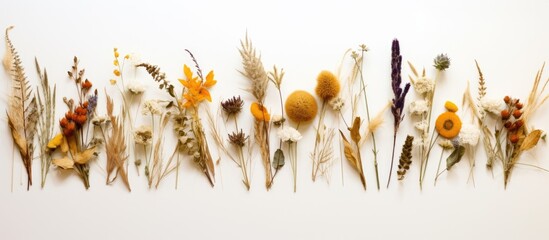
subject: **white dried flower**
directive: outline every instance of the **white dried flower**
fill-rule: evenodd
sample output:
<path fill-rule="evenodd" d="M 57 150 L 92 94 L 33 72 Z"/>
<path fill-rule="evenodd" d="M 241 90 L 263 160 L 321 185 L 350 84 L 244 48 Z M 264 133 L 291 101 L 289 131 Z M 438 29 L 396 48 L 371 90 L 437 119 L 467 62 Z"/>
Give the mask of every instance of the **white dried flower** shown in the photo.
<path fill-rule="evenodd" d="M 480 99 L 480 104 L 482 108 L 485 112 L 496 114 L 500 114 L 502 109 L 503 103 L 504 102 L 500 99 L 489 99 L 484 97 Z"/>
<path fill-rule="evenodd" d="M 454 145 L 452 141 L 448 139 L 444 139 L 440 141 L 439 141 L 438 145 L 443 148 L 443 149 L 448 150 L 454 149 Z"/>
<path fill-rule="evenodd" d="M 420 94 L 424 94 L 429 93 L 434 91 L 435 84 L 434 80 L 431 79 L 424 76 L 416 78 L 412 81 L 412 85 L 416 91 Z"/>
<path fill-rule="evenodd" d="M 108 123 L 110 122 L 110 118 L 108 116 L 104 115 L 102 116 L 95 116 L 91 121 L 93 125 L 97 126 Z"/>
<path fill-rule="evenodd" d="M 329 105 L 331 106 L 334 111 L 341 111 L 344 105 L 344 100 L 340 97 L 336 97 L 329 101 Z"/>
<path fill-rule="evenodd" d="M 152 141 L 152 129 L 150 126 L 146 125 L 141 125 L 141 126 L 134 130 L 134 139 L 136 144 L 146 145 L 150 145 Z"/>
<path fill-rule="evenodd" d="M 470 146 L 474 146 L 478 144 L 479 139 L 480 135 L 480 131 L 479 128 L 472 124 L 463 124 L 462 128 L 461 128 L 459 136 L 462 144 L 466 144 Z"/>
<path fill-rule="evenodd" d="M 137 81 L 132 81 L 128 84 L 127 89 L 131 94 L 133 94 L 138 95 L 143 93 L 146 89 L 146 86 L 143 84 Z"/>
<path fill-rule="evenodd" d="M 422 131 L 422 132 L 427 130 L 428 126 L 427 121 L 425 120 L 421 120 L 421 121 L 414 123 L 414 127 L 420 131 Z"/>
<path fill-rule="evenodd" d="M 409 112 L 413 115 L 421 115 L 428 112 L 429 108 L 429 105 L 427 101 L 425 100 L 417 100 L 415 101 L 410 103 L 409 108 Z"/>
<path fill-rule="evenodd" d="M 294 128 L 286 126 L 284 127 L 279 129 L 277 133 L 278 136 L 282 141 L 287 142 L 296 142 L 302 138 L 302 136 L 299 132 L 299 131 Z"/>
<path fill-rule="evenodd" d="M 154 115 L 158 115 L 162 114 L 162 108 L 158 100 L 148 100 L 144 102 L 144 107 L 143 105 L 142 113 L 143 115 L 147 115 L 151 114 Z"/>
<path fill-rule="evenodd" d="M 271 122 L 277 127 L 281 126 L 285 121 L 285 118 L 281 115 L 273 115 L 271 118 Z"/>

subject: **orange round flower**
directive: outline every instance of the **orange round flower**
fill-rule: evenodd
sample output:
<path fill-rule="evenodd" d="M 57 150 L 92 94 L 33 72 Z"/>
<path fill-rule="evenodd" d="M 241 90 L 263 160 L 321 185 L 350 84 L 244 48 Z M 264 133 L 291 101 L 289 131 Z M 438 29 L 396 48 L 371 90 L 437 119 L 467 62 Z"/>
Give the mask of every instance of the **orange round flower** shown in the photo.
<path fill-rule="evenodd" d="M 448 139 L 452 139 L 458 135 L 461 129 L 462 123 L 458 115 L 452 112 L 443 112 L 436 120 L 435 127 L 437 131 L 440 135 L 441 136 Z"/>
<path fill-rule="evenodd" d="M 256 102 L 255 102 L 251 104 L 250 110 L 252 114 L 257 121 L 266 121 L 266 122 L 270 121 L 270 116 L 266 108 L 258 103 Z"/>

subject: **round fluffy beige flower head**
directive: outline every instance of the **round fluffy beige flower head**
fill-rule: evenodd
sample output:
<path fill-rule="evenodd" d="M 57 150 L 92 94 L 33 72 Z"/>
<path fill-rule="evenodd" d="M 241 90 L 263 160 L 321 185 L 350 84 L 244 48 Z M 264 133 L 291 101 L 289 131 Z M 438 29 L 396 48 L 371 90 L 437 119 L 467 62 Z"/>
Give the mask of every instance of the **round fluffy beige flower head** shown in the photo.
<path fill-rule="evenodd" d="M 313 120 L 317 113 L 318 107 L 315 98 L 309 93 L 305 91 L 301 90 L 297 90 L 290 94 L 287 99 L 285 104 L 285 108 L 287 115 L 292 121 L 297 122 L 307 122 Z"/>
<path fill-rule="evenodd" d="M 328 101 L 335 97 L 339 94 L 340 89 L 340 85 L 339 81 L 335 75 L 329 71 L 324 70 L 318 75 L 317 80 L 317 84 L 315 90 L 316 94 L 322 99 L 326 101 Z"/>

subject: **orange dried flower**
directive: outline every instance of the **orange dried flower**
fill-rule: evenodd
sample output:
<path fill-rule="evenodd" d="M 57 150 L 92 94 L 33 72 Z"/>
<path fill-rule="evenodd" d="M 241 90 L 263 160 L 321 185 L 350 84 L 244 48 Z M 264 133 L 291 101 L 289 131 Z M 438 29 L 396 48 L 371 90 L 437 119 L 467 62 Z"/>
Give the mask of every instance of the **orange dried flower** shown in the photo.
<path fill-rule="evenodd" d="M 250 109 L 251 112 L 254 117 L 257 121 L 263 121 L 267 122 L 270 121 L 270 116 L 266 108 L 258 103 L 256 102 L 255 102 L 251 104 Z"/>
<path fill-rule="evenodd" d="M 436 120 L 435 127 L 437 131 L 440 135 L 441 136 L 448 139 L 451 139 L 457 136 L 460 132 L 462 123 L 458 115 L 452 112 L 443 112 Z"/>
<path fill-rule="evenodd" d="M 116 70 L 113 70 L 114 75 L 118 77 L 121 75 L 120 71 L 118 69 L 114 69 Z"/>
<path fill-rule="evenodd" d="M 82 89 L 86 89 L 87 90 L 91 88 L 92 87 L 92 83 L 87 79 L 82 83 Z"/>
<path fill-rule="evenodd" d="M 514 144 L 518 142 L 519 140 L 519 138 L 517 134 L 511 134 L 509 137 L 509 141 Z"/>
<path fill-rule="evenodd" d="M 509 103 L 511 99 L 509 96 L 505 96 L 504 98 L 504 102 L 507 104 L 509 104 Z"/>
<path fill-rule="evenodd" d="M 184 65 L 184 71 L 185 79 L 179 79 L 180 83 L 186 88 L 185 94 L 184 92 L 183 97 L 186 100 L 182 107 L 188 108 L 192 106 L 195 107 L 202 101 L 207 100 L 211 103 L 211 96 L 208 90 L 218 82 L 214 78 L 214 72 L 210 71 L 207 75 L 204 82 L 197 77 L 193 77 L 193 73 L 187 65 Z"/>

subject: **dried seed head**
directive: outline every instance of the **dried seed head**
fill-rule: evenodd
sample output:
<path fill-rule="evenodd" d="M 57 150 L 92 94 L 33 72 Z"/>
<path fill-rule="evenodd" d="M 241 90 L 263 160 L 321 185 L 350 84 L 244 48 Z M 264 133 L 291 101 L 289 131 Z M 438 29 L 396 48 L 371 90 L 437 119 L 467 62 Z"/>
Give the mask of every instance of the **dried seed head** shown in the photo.
<path fill-rule="evenodd" d="M 505 96 L 504 98 L 504 102 L 507 104 L 509 104 L 511 99 L 509 96 Z"/>
<path fill-rule="evenodd" d="M 518 110 L 514 110 L 513 113 L 513 117 L 515 117 L 517 119 L 521 117 L 522 116 L 522 112 L 521 111 L 517 109 Z"/>
<path fill-rule="evenodd" d="M 514 144 L 516 144 L 519 140 L 519 139 L 518 135 L 514 134 L 513 134 L 509 136 L 509 141 Z"/>
<path fill-rule="evenodd" d="M 450 58 L 445 54 L 439 54 L 434 60 L 434 66 L 437 70 L 442 71 L 443 71 L 449 68 L 450 64 Z"/>
<path fill-rule="evenodd" d="M 241 96 L 234 96 L 220 103 L 225 113 L 229 115 L 236 114 L 237 114 L 241 111 L 244 104 L 243 100 L 239 97 Z"/>
<path fill-rule="evenodd" d="M 238 132 L 233 132 L 233 133 L 228 135 L 229 139 L 230 143 L 236 146 L 241 147 L 245 146 L 245 144 L 248 138 L 245 133 L 243 133 L 242 129 Z"/>

